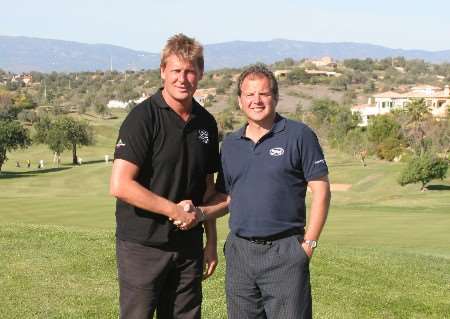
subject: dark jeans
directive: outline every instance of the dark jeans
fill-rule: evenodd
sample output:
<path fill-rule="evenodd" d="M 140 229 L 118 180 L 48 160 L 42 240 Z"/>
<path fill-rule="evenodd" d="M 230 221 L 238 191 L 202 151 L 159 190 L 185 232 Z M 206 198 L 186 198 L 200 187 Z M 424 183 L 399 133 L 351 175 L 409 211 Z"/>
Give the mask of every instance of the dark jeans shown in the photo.
<path fill-rule="evenodd" d="M 296 235 L 263 244 L 251 242 L 230 233 L 225 244 L 226 270 L 226 288 L 228 319 L 276 319 L 280 318 L 287 319 L 310 319 L 312 315 L 312 309 L 309 266 L 309 259 L 299 242 L 303 238 L 302 235 Z"/>
<path fill-rule="evenodd" d="M 202 286 L 202 276 L 203 258 L 201 245 L 197 254 L 192 254 L 192 246 L 189 253 L 184 254 L 182 249 L 177 250 L 146 246 L 140 244 L 116 239 L 116 248 L 120 294 L 120 319 L 151 319 L 156 309 L 158 319 L 165 319 L 178 318 L 193 319 L 201 317 Z"/>

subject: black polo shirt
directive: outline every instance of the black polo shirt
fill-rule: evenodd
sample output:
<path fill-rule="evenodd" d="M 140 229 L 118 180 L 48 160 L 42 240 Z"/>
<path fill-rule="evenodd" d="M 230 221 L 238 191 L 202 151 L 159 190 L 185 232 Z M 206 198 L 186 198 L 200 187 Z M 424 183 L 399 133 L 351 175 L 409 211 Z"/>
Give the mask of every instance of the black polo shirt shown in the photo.
<path fill-rule="evenodd" d="M 155 193 L 176 203 L 185 199 L 191 199 L 195 205 L 201 205 L 206 188 L 206 176 L 217 171 L 219 159 L 218 150 L 218 133 L 216 121 L 213 116 L 194 100 L 191 118 L 186 124 L 167 104 L 162 95 L 161 89 L 156 94 L 136 106 L 128 115 L 121 126 L 115 149 L 114 158 L 128 161 L 135 164 L 140 168 L 137 180 L 141 185 Z M 180 231 L 164 216 L 135 207 L 118 199 L 116 206 L 116 235 L 119 239 L 157 246 L 169 243 L 173 236 L 181 240 L 201 239 L 203 230 L 201 224 L 188 231 Z"/>
<path fill-rule="evenodd" d="M 306 223 L 305 198 L 308 181 L 328 174 L 328 170 L 321 147 L 314 132 L 305 124 L 286 119 L 277 114 L 272 129 L 256 143 L 245 136 L 245 127 L 227 136 L 221 146 L 221 167 L 216 187 L 218 191 L 229 194 L 231 198 L 229 209 L 230 215 L 229 223 L 231 231 L 236 234 L 249 237 L 265 237 L 296 229 L 302 231 Z"/>

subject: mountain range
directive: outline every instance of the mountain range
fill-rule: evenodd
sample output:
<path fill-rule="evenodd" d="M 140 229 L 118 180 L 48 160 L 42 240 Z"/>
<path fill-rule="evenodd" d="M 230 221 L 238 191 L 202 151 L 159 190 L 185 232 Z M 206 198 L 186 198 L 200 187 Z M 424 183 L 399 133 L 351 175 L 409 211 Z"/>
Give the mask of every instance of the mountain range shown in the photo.
<path fill-rule="evenodd" d="M 156 69 L 159 65 L 159 53 L 144 52 L 107 44 L 88 44 L 70 41 L 35 38 L 30 37 L 0 36 L 0 69 L 16 73 L 33 71 L 48 72 L 71 72 L 105 70 L 112 68 L 120 71 L 127 70 Z M 276 39 L 269 41 L 235 41 L 204 45 L 206 70 L 239 67 L 260 61 L 268 64 L 288 58 L 298 60 L 304 58 L 319 58 L 325 56 L 330 56 L 338 60 L 352 58 L 380 58 L 402 56 L 408 59 L 421 59 L 433 63 L 450 62 L 450 50 L 436 51 L 396 49 L 371 44 L 347 42 L 331 43 L 308 42 L 280 39 Z"/>

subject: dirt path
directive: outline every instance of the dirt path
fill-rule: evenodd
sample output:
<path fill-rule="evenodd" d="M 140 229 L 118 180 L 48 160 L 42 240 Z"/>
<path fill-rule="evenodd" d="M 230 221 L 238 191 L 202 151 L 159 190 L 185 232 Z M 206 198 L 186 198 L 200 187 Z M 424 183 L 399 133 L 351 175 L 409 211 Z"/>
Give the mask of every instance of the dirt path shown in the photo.
<path fill-rule="evenodd" d="M 348 191 L 352 186 L 352 184 L 332 184 L 331 183 L 330 188 L 332 192 L 339 191 Z M 308 191 L 310 191 L 310 189 L 308 186 Z"/>
<path fill-rule="evenodd" d="M 352 184 L 332 184 L 330 185 L 331 191 L 348 191 L 352 186 Z"/>

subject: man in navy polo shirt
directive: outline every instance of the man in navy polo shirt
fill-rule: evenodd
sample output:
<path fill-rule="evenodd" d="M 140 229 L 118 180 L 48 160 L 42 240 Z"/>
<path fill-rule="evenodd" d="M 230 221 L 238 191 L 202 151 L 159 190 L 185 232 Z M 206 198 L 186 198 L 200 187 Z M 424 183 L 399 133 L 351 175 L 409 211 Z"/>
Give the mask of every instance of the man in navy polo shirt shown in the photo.
<path fill-rule="evenodd" d="M 274 112 L 279 96 L 277 82 L 272 72 L 262 65 L 255 65 L 244 70 L 238 81 L 238 99 L 240 107 L 247 117 L 247 125 L 226 137 L 221 148 L 221 167 L 216 187 L 219 192 L 227 194 L 231 200 L 229 205 L 230 219 L 230 233 L 224 246 L 226 261 L 226 287 L 228 318 L 233 319 L 260 318 L 312 318 L 312 313 L 309 263 L 326 220 L 330 199 L 328 170 L 321 147 L 314 132 L 304 124 L 286 119 Z M 308 226 L 305 233 L 306 220 L 305 197 L 308 186 L 313 193 Z"/>

